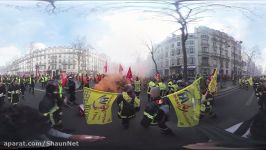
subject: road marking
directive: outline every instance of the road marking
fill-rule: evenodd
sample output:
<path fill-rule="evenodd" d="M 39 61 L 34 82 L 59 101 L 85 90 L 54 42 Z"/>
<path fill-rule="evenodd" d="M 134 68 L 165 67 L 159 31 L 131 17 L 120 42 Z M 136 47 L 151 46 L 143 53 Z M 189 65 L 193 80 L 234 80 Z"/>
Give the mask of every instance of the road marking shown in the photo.
<path fill-rule="evenodd" d="M 35 88 L 34 90 L 38 91 L 45 92 L 45 90 Z"/>
<path fill-rule="evenodd" d="M 251 95 L 246 103 L 246 106 L 249 106 L 253 100 L 254 96 L 254 91 L 252 95 Z"/>
<path fill-rule="evenodd" d="M 239 90 L 240 89 L 236 88 L 230 91 L 225 93 L 226 94 L 216 96 L 217 98 L 221 98 L 229 95 L 233 93 L 233 91 Z"/>

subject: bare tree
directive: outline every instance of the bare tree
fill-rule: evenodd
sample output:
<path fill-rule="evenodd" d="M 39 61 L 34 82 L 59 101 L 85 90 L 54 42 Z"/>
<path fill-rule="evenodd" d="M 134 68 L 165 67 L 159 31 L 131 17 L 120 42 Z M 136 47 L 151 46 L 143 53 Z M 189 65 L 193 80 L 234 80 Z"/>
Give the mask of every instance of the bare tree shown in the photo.
<path fill-rule="evenodd" d="M 154 52 L 155 54 L 157 50 L 157 46 L 156 48 L 155 46 L 151 40 L 150 39 L 150 43 L 145 42 L 145 46 L 148 48 L 149 52 L 151 55 L 153 62 L 155 66 L 155 69 L 156 73 L 159 73 L 157 63 L 155 59 Z"/>
<path fill-rule="evenodd" d="M 78 68 L 78 72 L 80 72 L 81 71 L 80 67 L 81 66 L 81 62 L 83 62 L 83 67 L 81 68 L 85 68 L 85 70 L 83 69 L 82 71 L 87 71 L 86 68 L 87 70 L 87 65 L 86 60 L 87 62 L 86 58 L 87 54 L 86 53 L 93 47 L 90 44 L 89 45 L 85 36 L 81 37 L 79 37 L 81 36 L 77 37 L 71 45 L 71 46 L 73 49 L 77 49 L 78 50 L 77 55 Z"/>

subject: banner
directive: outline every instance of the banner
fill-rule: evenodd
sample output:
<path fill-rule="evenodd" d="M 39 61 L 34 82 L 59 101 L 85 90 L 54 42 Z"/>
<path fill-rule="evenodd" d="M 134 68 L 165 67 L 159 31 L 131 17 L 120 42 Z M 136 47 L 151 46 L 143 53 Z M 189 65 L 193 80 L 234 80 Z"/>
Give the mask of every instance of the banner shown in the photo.
<path fill-rule="evenodd" d="M 199 78 L 190 85 L 185 88 L 167 96 L 171 102 L 176 113 L 178 120 L 177 126 L 180 127 L 192 127 L 198 125 L 199 121 L 200 111 L 200 101 L 201 97 L 200 88 L 200 82 L 201 78 Z"/>
<path fill-rule="evenodd" d="M 86 88 L 85 86 L 84 91 L 84 110 L 87 124 L 104 124 L 111 123 L 112 121 L 112 105 L 118 95 L 117 93 L 112 93 L 94 90 L 95 89 Z"/>
<path fill-rule="evenodd" d="M 215 71 L 212 76 L 211 79 L 211 80 L 208 86 L 208 91 L 211 93 L 216 93 L 217 91 L 217 69 L 215 69 Z"/>

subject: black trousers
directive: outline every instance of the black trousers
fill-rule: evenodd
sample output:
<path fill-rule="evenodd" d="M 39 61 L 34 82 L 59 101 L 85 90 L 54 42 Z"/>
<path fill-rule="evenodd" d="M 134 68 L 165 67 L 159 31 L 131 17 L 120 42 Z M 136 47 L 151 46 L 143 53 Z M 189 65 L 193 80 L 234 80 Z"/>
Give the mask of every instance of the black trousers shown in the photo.
<path fill-rule="evenodd" d="M 150 94 L 147 94 L 148 98 L 148 102 L 150 102 Z"/>
<path fill-rule="evenodd" d="M 43 82 L 41 82 L 41 87 L 44 88 L 45 87 L 45 83 Z"/>
<path fill-rule="evenodd" d="M 25 90 L 25 88 L 21 88 L 21 92 L 22 96 L 24 96 Z"/>
<path fill-rule="evenodd" d="M 129 127 L 130 119 L 128 118 L 122 118 L 122 123 L 123 127 L 128 128 Z"/>
<path fill-rule="evenodd" d="M 135 94 L 139 99 L 140 92 L 135 92 Z"/>
<path fill-rule="evenodd" d="M 4 101 L 5 97 L 0 97 L 0 108 L 4 105 Z"/>
<path fill-rule="evenodd" d="M 35 86 L 36 85 L 32 84 L 30 85 L 29 86 L 29 93 L 33 93 L 31 94 L 34 95 L 34 90 Z"/>
<path fill-rule="evenodd" d="M 71 102 L 75 102 L 76 99 L 75 92 L 71 93 L 68 94 L 70 95 L 69 99 Z"/>

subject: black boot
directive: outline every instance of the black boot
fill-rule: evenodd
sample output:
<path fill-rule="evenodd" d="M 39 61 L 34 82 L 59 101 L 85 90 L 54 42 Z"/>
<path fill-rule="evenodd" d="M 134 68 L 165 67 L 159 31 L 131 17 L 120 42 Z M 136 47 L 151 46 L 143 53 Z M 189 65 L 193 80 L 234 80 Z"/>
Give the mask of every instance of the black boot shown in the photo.
<path fill-rule="evenodd" d="M 165 135 L 174 136 L 175 136 L 175 135 L 171 129 L 169 128 L 164 128 L 166 129 L 161 129 L 161 133 Z"/>

